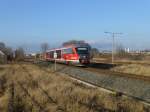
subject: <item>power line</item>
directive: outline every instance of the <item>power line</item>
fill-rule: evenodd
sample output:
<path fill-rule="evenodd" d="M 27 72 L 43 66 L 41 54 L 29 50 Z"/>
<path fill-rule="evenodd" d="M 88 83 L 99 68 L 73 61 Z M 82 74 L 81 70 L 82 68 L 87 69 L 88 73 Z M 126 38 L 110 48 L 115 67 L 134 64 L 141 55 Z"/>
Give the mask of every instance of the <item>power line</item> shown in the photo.
<path fill-rule="evenodd" d="M 115 39 L 116 35 L 122 35 L 124 33 L 112 32 L 104 32 L 104 33 L 112 35 L 112 40 L 113 38 L 112 43 L 112 64 L 114 64 L 114 57 L 115 45 Z"/>

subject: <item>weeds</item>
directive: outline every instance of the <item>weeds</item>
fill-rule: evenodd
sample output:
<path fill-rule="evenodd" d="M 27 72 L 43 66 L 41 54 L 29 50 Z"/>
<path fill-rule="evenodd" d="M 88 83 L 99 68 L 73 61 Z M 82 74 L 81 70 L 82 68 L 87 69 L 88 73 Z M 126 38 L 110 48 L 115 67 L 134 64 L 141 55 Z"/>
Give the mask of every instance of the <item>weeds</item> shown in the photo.
<path fill-rule="evenodd" d="M 9 77 L 2 76 L 0 79 L 4 89 L 0 89 L 5 91 L 3 96 L 1 98 L 0 96 L 0 101 L 4 101 L 2 98 L 4 99 L 4 96 L 9 98 L 5 98 L 5 103 L 2 106 L 0 103 L 0 109 L 6 110 L 3 106 L 9 105 L 13 105 L 13 108 L 14 112 L 38 112 L 40 111 L 39 107 L 41 106 L 43 108 L 47 111 L 52 112 L 136 112 L 149 112 L 149 108 L 145 107 L 141 104 L 133 100 L 122 98 L 120 94 L 114 95 L 102 92 L 95 88 L 88 87 L 76 81 L 73 81 L 68 78 L 64 76 L 59 74 L 55 75 L 55 73 L 47 72 L 34 65 L 28 64 L 21 65 L 25 67 L 28 72 L 25 71 L 17 64 L 13 66 L 16 70 L 15 71 L 12 78 L 12 75 Z M 10 79 L 14 80 L 14 88 L 9 89 L 8 87 L 7 89 L 6 83 L 10 83 Z M 20 82 L 21 86 L 16 82 Z M 30 75 L 28 75 L 29 73 L 30 71 Z M 32 75 L 32 77 L 29 76 Z M 13 102 L 12 104 L 10 103 Z"/>
<path fill-rule="evenodd" d="M 150 66 L 148 65 L 133 64 L 124 64 L 126 65 L 117 66 L 111 69 L 113 71 L 121 72 L 126 73 L 134 74 L 139 75 L 150 76 Z"/>
<path fill-rule="evenodd" d="M 0 95 L 1 97 L 4 93 L 6 89 L 7 85 L 5 84 L 7 84 L 7 80 L 5 76 L 6 75 L 2 75 L 0 78 Z"/>

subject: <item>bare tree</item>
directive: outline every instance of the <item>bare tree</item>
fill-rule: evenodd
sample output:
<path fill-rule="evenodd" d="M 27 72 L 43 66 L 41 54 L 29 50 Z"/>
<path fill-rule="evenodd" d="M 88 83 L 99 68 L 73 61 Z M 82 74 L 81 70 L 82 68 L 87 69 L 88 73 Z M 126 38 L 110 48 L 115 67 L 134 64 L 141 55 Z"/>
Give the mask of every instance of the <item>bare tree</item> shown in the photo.
<path fill-rule="evenodd" d="M 96 48 L 92 48 L 90 52 L 90 57 L 93 58 L 99 56 L 99 50 Z"/>
<path fill-rule="evenodd" d="M 115 52 L 117 57 L 124 57 L 128 56 L 128 53 L 126 52 L 124 47 L 122 46 L 124 45 L 119 44 L 118 46 L 117 44 L 116 51 Z"/>
<path fill-rule="evenodd" d="M 7 49 L 6 47 L 4 52 L 7 57 L 8 62 L 9 61 L 12 61 L 13 59 L 13 51 L 11 47 L 7 47 Z"/>
<path fill-rule="evenodd" d="M 0 42 L 0 49 L 5 55 L 5 60 L 11 61 L 13 58 L 13 51 L 11 47 L 8 47 L 4 44 L 6 43 Z"/>
<path fill-rule="evenodd" d="M 62 46 L 65 46 L 63 47 L 71 45 L 76 45 L 85 46 L 89 48 L 89 50 L 91 50 L 91 46 L 83 40 L 70 40 L 68 41 L 63 43 Z"/>
<path fill-rule="evenodd" d="M 7 60 L 6 59 L 5 53 L 4 55 L 3 52 L 0 51 L 0 64 L 2 64 L 6 63 Z"/>
<path fill-rule="evenodd" d="M 84 44 L 86 42 L 83 40 L 70 40 L 68 41 L 63 43 L 62 45 L 65 46 L 71 45 L 74 44 L 72 45 L 77 44 Z"/>
<path fill-rule="evenodd" d="M 48 50 L 49 46 L 48 43 L 42 43 L 41 45 L 41 49 L 43 53 L 47 51 L 45 50 Z"/>
<path fill-rule="evenodd" d="M 6 47 L 4 43 L 2 42 L 0 42 L 0 50 L 4 52 L 4 51 Z"/>
<path fill-rule="evenodd" d="M 20 48 L 16 49 L 15 54 L 15 59 L 18 61 L 22 61 L 24 58 L 25 52 L 24 54 L 24 49 L 22 47 L 18 47 Z"/>

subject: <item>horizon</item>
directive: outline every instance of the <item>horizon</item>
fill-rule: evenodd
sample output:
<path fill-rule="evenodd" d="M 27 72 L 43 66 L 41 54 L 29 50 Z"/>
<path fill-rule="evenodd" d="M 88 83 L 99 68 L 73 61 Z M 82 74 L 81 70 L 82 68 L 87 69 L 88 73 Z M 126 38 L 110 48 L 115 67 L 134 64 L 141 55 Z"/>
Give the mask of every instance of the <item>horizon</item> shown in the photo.
<path fill-rule="evenodd" d="M 149 21 L 150 19 L 150 15 L 148 14 L 150 1 L 147 0 L 141 1 L 132 0 L 134 1 L 127 0 L 125 1 L 116 0 L 110 1 L 104 0 L 98 1 L 100 0 L 92 0 L 94 1 L 86 0 L 81 1 L 79 0 L 66 0 L 62 1 L 58 0 L 54 1 L 44 0 L 46 1 L 34 0 L 28 0 L 24 1 L 16 0 L 13 1 L 9 0 L 2 0 L 0 7 L 0 25 L 1 23 L 0 31 L 1 29 L 0 37 L 0 41 L 5 43 L 9 46 L 15 48 L 19 46 L 30 47 L 25 49 L 27 49 L 31 52 L 38 51 L 41 43 L 46 42 L 50 44 L 50 47 L 56 47 L 61 46 L 61 43 L 70 40 L 84 40 L 89 43 L 93 46 L 97 48 L 107 49 L 111 49 L 111 45 L 112 39 L 111 35 L 103 33 L 106 31 L 115 32 L 120 32 L 124 35 L 117 35 L 116 39 L 116 43 L 120 44 L 127 48 L 136 49 L 150 49 L 150 36 L 149 31 L 150 25 Z"/>

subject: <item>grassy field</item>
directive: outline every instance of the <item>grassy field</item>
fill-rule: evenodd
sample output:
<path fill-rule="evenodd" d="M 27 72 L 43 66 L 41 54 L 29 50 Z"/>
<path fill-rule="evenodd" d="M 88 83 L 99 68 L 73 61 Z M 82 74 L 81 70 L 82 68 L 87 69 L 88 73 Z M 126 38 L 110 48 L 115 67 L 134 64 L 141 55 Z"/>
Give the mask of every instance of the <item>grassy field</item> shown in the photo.
<path fill-rule="evenodd" d="M 117 66 L 111 69 L 113 71 L 115 71 L 120 72 L 133 74 L 146 76 L 150 76 L 150 65 L 138 64 L 125 64 L 123 65 Z"/>
<path fill-rule="evenodd" d="M 15 112 L 39 112 L 43 111 L 52 112 L 150 112 L 149 108 L 145 106 L 137 101 L 135 101 L 132 99 L 125 98 L 112 94 L 101 91 L 99 89 L 86 86 L 76 81 L 72 80 L 68 77 L 54 72 L 49 68 L 48 67 L 44 68 L 31 64 L 11 64 L 9 65 L 1 65 L 0 68 L 0 112 L 5 112 L 9 111 L 13 109 L 14 111 Z"/>
<path fill-rule="evenodd" d="M 121 59 L 117 60 L 117 58 L 114 63 L 118 66 L 116 66 L 111 68 L 112 71 L 127 73 L 135 75 L 134 74 L 138 75 L 149 76 L 150 76 L 150 61 L 148 60 L 137 60 Z M 107 58 L 94 58 L 93 61 L 98 63 L 111 64 L 111 60 L 107 60 Z"/>

